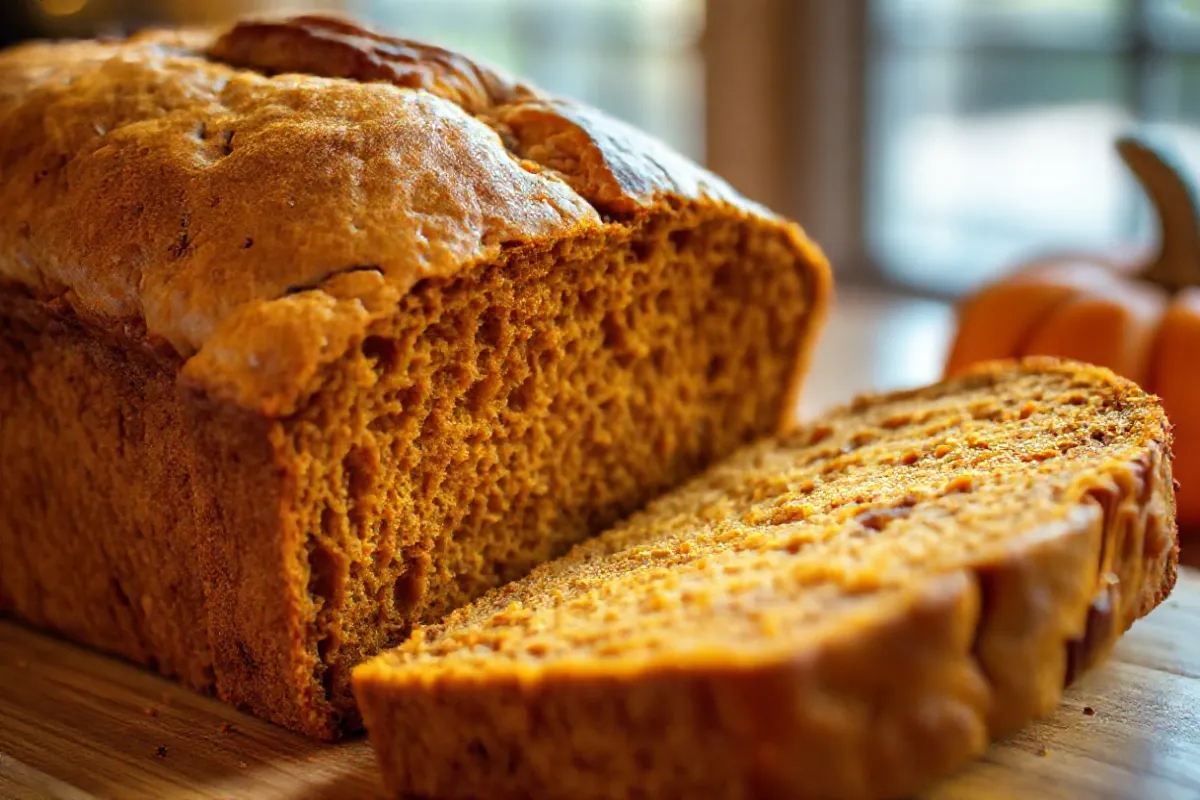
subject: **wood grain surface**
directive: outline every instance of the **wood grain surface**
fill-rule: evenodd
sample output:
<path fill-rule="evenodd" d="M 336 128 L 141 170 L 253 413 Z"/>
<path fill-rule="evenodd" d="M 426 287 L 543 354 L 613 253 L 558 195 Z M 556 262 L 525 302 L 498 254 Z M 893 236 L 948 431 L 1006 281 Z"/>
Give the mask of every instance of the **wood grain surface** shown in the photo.
<path fill-rule="evenodd" d="M 379 778 L 367 742 L 361 738 L 333 745 L 314 743 L 236 711 L 211 698 L 199 696 L 149 672 L 7 622 L 0 622 L 0 797 L 11 798 L 320 798 L 379 797 Z M 1108 662 L 1071 688 L 1055 714 L 992 748 L 985 757 L 928 792 L 929 800 L 994 800 L 998 798 L 1110 798 L 1123 800 L 1200 798 L 1200 572 L 1186 568 L 1173 595 L 1157 611 L 1135 625 Z"/>

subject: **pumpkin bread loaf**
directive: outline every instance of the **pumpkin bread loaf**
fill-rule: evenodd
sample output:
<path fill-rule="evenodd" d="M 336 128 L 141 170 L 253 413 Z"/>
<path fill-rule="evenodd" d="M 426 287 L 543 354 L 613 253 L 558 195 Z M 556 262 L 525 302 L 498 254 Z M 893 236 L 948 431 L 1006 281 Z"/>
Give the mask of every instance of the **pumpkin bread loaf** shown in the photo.
<path fill-rule="evenodd" d="M 304 17 L 209 31 L 158 31 L 119 40 L 29 44 L 0 56 L 0 612 L 149 665 L 291 728 L 327 739 L 358 725 L 349 668 L 429 621 L 550 559 L 786 420 L 830 291 L 827 263 L 799 229 L 737 195 L 728 185 L 661 145 L 588 107 L 551 97 L 453 52 L 381 36 L 337 20 Z"/>
<path fill-rule="evenodd" d="M 355 670 L 355 689 L 391 794 L 443 798 L 616 798 L 901 797 L 982 752 L 990 741 L 1053 709 L 1066 682 L 1105 655 L 1118 636 L 1165 597 L 1174 583 L 1177 554 L 1167 421 L 1156 399 L 1105 370 L 1062 362 L 990 365 L 931 388 L 858 401 L 784 437 L 750 446 L 596 538 L 481 599 Z"/>

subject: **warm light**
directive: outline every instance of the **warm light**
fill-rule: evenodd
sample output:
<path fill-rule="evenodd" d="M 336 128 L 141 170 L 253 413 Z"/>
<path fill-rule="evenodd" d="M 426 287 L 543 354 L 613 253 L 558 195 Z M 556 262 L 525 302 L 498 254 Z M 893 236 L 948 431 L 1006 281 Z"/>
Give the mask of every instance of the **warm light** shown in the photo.
<path fill-rule="evenodd" d="M 83 9 L 87 4 L 88 0 L 39 0 L 39 4 L 46 15 L 62 17 L 74 15 Z"/>

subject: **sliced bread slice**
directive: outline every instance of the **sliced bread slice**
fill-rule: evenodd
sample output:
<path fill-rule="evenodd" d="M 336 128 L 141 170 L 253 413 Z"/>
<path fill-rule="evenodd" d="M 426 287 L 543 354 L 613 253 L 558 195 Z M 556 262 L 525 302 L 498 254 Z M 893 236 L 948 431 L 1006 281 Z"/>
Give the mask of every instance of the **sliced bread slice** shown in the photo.
<path fill-rule="evenodd" d="M 594 540 L 479 600 L 355 671 L 354 687 L 390 793 L 447 798 L 877 797 L 903 795 L 983 752 L 989 741 L 1053 709 L 1066 682 L 1102 657 L 1135 619 L 1153 609 L 1173 586 L 1177 554 L 1167 421 L 1156 399 L 1104 369 L 1042 359 L 989 366 L 929 388 L 860 400 L 782 438 L 752 445 Z"/>

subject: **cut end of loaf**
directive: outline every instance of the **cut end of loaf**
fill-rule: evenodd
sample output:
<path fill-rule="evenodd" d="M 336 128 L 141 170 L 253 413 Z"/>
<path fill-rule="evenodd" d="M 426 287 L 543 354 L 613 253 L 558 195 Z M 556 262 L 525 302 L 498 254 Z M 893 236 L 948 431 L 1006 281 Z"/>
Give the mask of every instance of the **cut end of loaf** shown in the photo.
<path fill-rule="evenodd" d="M 451 797 L 492 796 L 596 797 L 638 786 L 657 786 L 665 796 L 735 796 L 755 788 L 828 797 L 904 794 L 981 752 L 988 741 L 1053 708 L 1065 682 L 1100 658 L 1125 629 L 1169 592 L 1176 555 L 1167 422 L 1156 400 L 1103 369 L 1041 360 L 1025 364 L 993 365 L 928 389 L 860 400 L 776 441 L 750 446 L 601 536 L 459 611 L 358 670 L 355 681 L 368 726 L 392 790 Z"/>
<path fill-rule="evenodd" d="M 549 249 L 515 253 L 510 259 L 449 281 L 427 282 L 402 301 L 400 314 L 373 327 L 356 351 L 328 375 L 307 409 L 285 422 L 277 460 L 296 472 L 295 527 L 306 534 L 300 571 L 307 589 L 306 627 L 317 691 L 344 727 L 357 725 L 349 668 L 406 636 L 415 623 L 430 622 L 569 549 L 754 438 L 770 433 L 791 413 L 792 389 L 820 319 L 824 287 L 787 227 L 720 215 L 663 214 L 649 218 L 624 235 L 575 239 Z"/>

